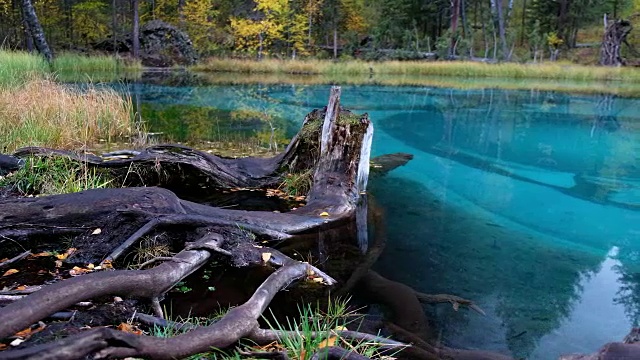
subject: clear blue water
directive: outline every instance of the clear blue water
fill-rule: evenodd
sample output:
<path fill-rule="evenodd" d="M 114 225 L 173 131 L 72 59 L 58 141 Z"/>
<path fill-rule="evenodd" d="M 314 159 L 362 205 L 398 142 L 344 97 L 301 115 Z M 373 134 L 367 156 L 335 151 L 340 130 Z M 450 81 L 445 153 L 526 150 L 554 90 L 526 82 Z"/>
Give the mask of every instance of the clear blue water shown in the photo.
<path fill-rule="evenodd" d="M 381 274 L 427 293 L 450 293 L 473 299 L 487 312 L 485 317 L 466 310 L 454 311 L 449 306 L 425 307 L 438 321 L 441 339 L 452 347 L 489 349 L 532 359 L 551 359 L 565 353 L 592 352 L 608 341 L 621 340 L 640 319 L 640 100 L 636 99 L 529 91 L 469 90 L 407 87 L 343 86 L 342 105 L 358 112 L 368 112 L 375 126 L 372 156 L 395 152 L 408 152 L 416 156 L 408 165 L 370 183 L 370 191 L 385 212 L 389 236 L 387 246 L 376 267 Z M 264 86 L 256 85 L 179 87 L 138 85 L 131 89 L 143 103 L 155 107 L 182 105 L 205 109 L 213 108 L 231 111 L 246 109 L 272 114 L 287 137 L 295 133 L 309 109 L 325 106 L 329 86 Z M 215 134 L 216 120 L 198 126 L 199 134 Z M 183 129 L 191 125 L 176 109 L 175 118 Z"/>

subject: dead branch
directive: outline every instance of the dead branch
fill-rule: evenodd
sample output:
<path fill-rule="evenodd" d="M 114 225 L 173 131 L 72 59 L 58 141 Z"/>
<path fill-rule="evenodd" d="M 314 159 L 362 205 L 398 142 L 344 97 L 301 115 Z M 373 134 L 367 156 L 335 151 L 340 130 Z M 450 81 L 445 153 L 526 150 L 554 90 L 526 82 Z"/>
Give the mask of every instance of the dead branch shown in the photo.
<path fill-rule="evenodd" d="M 186 250 L 179 253 L 174 257 L 186 261 L 174 262 L 166 262 L 149 270 L 122 270 L 97 272 L 69 279 L 44 287 L 40 290 L 1 309 L 0 310 L 0 339 L 9 336 L 55 312 L 62 310 L 78 302 L 106 295 L 118 295 L 142 297 L 150 299 L 161 295 L 170 289 L 178 282 L 206 263 L 210 256 L 209 251 L 199 250 Z M 206 236 L 200 240 L 204 242 L 210 241 Z"/>
<path fill-rule="evenodd" d="M 28 256 L 31 255 L 31 251 L 28 250 L 14 257 L 3 262 L 0 262 L 0 268 L 6 267 L 14 263 L 19 261 Z"/>
<path fill-rule="evenodd" d="M 484 316 L 487 314 L 478 306 L 470 300 L 465 299 L 454 295 L 446 294 L 426 294 L 415 291 L 416 296 L 420 302 L 431 304 L 448 303 L 452 304 L 453 308 L 457 311 L 460 305 L 466 306 Z"/>
<path fill-rule="evenodd" d="M 9 360 L 18 359 L 30 359 L 47 357 L 62 360 L 79 359 L 94 353 L 99 357 L 147 357 L 157 359 L 174 359 L 208 351 L 212 348 L 225 348 L 250 334 L 258 325 L 257 321 L 277 292 L 292 282 L 307 276 L 309 269 L 308 264 L 297 262 L 286 265 L 277 270 L 264 281 L 247 302 L 230 310 L 221 320 L 207 327 L 198 327 L 187 333 L 170 338 L 159 338 L 142 335 L 136 335 L 105 328 L 90 331 L 55 342 L 24 349 L 4 352 L 0 354 L 0 358 Z M 45 293 L 47 288 L 35 294 Z M 0 320 L 2 315 L 5 309 L 0 310 Z"/>

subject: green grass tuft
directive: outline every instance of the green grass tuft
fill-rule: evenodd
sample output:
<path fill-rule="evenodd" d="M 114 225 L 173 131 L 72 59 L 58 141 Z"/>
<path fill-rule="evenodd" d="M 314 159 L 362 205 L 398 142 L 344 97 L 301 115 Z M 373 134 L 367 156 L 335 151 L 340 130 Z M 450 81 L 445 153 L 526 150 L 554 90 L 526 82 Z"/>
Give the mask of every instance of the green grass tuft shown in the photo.
<path fill-rule="evenodd" d="M 0 50 L 0 88 L 13 87 L 23 84 L 26 78 L 41 77 L 48 73 L 49 68 L 44 58 L 26 52 L 12 51 Z"/>
<path fill-rule="evenodd" d="M 332 346 L 341 346 L 372 359 L 388 358 L 393 355 L 381 350 L 381 344 L 373 342 L 358 342 L 340 337 L 338 330 L 343 330 L 355 324 L 362 316 L 349 309 L 348 305 L 349 299 L 329 299 L 326 312 L 322 312 L 319 307 L 313 309 L 308 304 L 298 308 L 299 314 L 299 320 L 287 319 L 287 325 L 265 319 L 266 324 L 273 330 L 282 331 L 293 331 L 296 336 L 288 336 L 280 339 L 280 343 L 287 351 L 290 359 L 306 359 L 323 347 Z"/>
<path fill-rule="evenodd" d="M 22 195 L 49 195 L 71 193 L 97 188 L 104 188 L 112 186 L 113 181 L 107 171 L 89 167 L 85 164 L 80 164 L 66 158 L 58 157 L 51 158 L 47 157 L 31 157 L 26 160 L 24 165 L 17 171 L 5 177 L 0 180 L 0 187 L 8 187 Z"/>
<path fill-rule="evenodd" d="M 138 72 L 143 68 L 139 61 L 126 60 L 105 55 L 93 55 L 89 56 L 67 52 L 59 54 L 55 57 L 51 68 L 41 55 L 20 51 L 11 51 L 0 49 L 0 88 L 19 86 L 34 78 L 40 78 L 54 73 L 65 79 L 80 80 L 93 79 L 97 76 L 109 80 L 115 79 L 124 72 L 128 75 Z"/>

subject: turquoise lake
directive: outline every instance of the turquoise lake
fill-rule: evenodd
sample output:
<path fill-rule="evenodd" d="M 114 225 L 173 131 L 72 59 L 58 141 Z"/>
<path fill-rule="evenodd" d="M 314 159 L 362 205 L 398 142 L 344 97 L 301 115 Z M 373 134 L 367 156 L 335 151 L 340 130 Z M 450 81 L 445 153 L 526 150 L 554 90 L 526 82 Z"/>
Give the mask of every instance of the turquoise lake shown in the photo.
<path fill-rule="evenodd" d="M 608 341 L 620 341 L 640 319 L 640 100 L 609 95 L 576 95 L 541 91 L 463 90 L 427 87 L 342 86 L 342 105 L 356 112 L 367 112 L 375 125 L 372 156 L 396 152 L 413 153 L 414 159 L 407 165 L 369 183 L 369 191 L 384 210 L 389 236 L 385 250 L 375 267 L 384 277 L 403 282 L 425 293 L 450 293 L 474 300 L 488 314 L 484 317 L 464 309 L 457 312 L 447 305 L 424 307 L 436 320 L 442 341 L 451 347 L 488 349 L 531 359 L 553 359 L 564 353 L 593 352 Z M 248 139 L 274 130 L 282 142 L 296 133 L 307 111 L 326 105 L 330 86 L 312 85 L 167 86 L 148 84 L 128 85 L 142 108 L 143 119 L 150 124 L 150 131 L 171 132 L 177 141 L 234 139 L 240 133 Z M 236 122 L 211 118 L 213 113 L 243 120 Z"/>

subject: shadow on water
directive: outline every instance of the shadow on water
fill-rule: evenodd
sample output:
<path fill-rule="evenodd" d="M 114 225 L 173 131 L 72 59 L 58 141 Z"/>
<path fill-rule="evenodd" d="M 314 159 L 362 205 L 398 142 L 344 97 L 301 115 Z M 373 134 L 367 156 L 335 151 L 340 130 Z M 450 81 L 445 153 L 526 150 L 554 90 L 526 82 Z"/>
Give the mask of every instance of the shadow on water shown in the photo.
<path fill-rule="evenodd" d="M 535 359 L 550 359 L 569 352 L 593 352 L 603 343 L 621 339 L 638 320 L 638 246 L 637 241 L 640 199 L 638 160 L 638 122 L 612 96 L 584 99 L 556 94 L 512 93 L 488 90 L 483 92 L 451 92 L 449 96 L 438 96 L 433 106 L 391 114 L 379 121 L 379 142 L 391 144 L 402 143 L 402 151 L 415 152 L 415 160 L 391 177 L 371 182 L 371 191 L 385 208 L 391 240 L 377 267 L 382 274 L 429 292 L 452 292 L 476 301 L 489 313 L 487 318 L 438 308 L 437 318 L 441 322 L 444 340 L 454 346 L 504 350 Z"/>
<path fill-rule="evenodd" d="M 456 312 L 445 305 L 434 310 L 445 341 L 456 347 L 509 350 L 519 357 L 531 354 L 542 337 L 551 333 L 569 318 L 574 307 L 579 302 L 584 290 L 580 284 L 601 271 L 601 263 L 607 255 L 606 251 L 597 253 L 566 248 L 552 243 L 542 235 L 529 231 L 512 229 L 492 222 L 491 217 L 439 199 L 420 183 L 396 175 L 372 181 L 371 192 L 385 210 L 390 241 L 376 266 L 380 273 L 392 279 L 411 285 L 421 291 L 431 293 L 452 293 L 475 300 L 487 313 L 487 317 L 464 311 Z"/>

